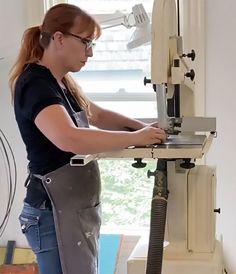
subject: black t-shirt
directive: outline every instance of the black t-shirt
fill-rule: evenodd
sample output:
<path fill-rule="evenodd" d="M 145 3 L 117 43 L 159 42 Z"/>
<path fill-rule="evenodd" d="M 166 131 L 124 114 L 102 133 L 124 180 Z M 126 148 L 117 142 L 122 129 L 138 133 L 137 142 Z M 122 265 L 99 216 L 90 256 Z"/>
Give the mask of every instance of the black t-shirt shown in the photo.
<path fill-rule="evenodd" d="M 59 104 L 64 106 L 74 122 L 75 123 L 72 111 L 70 106 L 66 100 L 65 95 L 56 80 L 51 73 L 46 67 L 36 64 L 28 64 L 23 72 L 18 79 L 16 83 L 14 103 L 15 116 L 23 141 L 26 147 L 29 164 L 28 166 L 30 173 L 43 175 L 56 169 L 68 163 L 74 154 L 60 150 L 48 139 L 41 132 L 35 125 L 34 121 L 39 112 L 49 105 Z M 44 189 L 43 189 L 39 179 L 31 178 L 32 181 L 27 189 L 27 196 L 25 201 L 36 207 L 40 206 L 43 201 L 48 198 Z M 66 95 L 74 111 L 79 112 L 81 109 L 72 95 L 67 91 Z"/>

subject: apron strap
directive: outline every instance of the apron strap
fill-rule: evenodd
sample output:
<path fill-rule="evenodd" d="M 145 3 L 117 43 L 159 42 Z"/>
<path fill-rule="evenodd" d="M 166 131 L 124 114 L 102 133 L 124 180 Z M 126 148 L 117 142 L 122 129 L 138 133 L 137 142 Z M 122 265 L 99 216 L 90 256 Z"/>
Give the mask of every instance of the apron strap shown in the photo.
<path fill-rule="evenodd" d="M 24 186 L 27 188 L 29 184 L 31 176 L 31 174 L 28 174 L 28 175 L 24 183 Z"/>
<path fill-rule="evenodd" d="M 30 180 L 32 176 L 37 178 L 41 180 L 43 179 L 43 176 L 42 175 L 29 173 L 24 183 L 24 186 L 27 188 L 29 186 Z"/>
<path fill-rule="evenodd" d="M 39 174 L 30 174 L 33 176 L 41 180 L 43 180 L 44 176 L 43 176 Z"/>

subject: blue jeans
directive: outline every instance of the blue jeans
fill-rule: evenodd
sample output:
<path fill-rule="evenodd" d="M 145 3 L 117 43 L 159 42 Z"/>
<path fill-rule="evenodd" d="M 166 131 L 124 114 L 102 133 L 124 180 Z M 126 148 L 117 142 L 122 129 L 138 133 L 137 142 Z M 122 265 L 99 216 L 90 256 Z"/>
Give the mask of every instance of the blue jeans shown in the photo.
<path fill-rule="evenodd" d="M 47 209 L 38 209 L 31 206 L 25 203 L 22 211 L 19 217 L 22 232 L 24 233 L 31 248 L 36 255 L 40 271 L 40 274 L 63 274 L 61 267 L 56 235 L 52 211 Z"/>

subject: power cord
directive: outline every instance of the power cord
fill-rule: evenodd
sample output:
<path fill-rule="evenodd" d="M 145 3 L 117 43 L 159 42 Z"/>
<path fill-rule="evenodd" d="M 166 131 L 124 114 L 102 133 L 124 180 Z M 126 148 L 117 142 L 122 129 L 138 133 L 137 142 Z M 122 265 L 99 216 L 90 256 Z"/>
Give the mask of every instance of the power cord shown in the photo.
<path fill-rule="evenodd" d="M 0 222 L 0 237 L 2 236 L 4 232 L 7 225 L 15 196 L 17 179 L 17 174 L 16 163 L 13 151 L 6 137 L 1 129 L 0 130 L 0 149 L 2 156 L 6 174 L 7 184 L 8 190 L 8 194 L 6 210 L 3 216 L 3 220 L 1 221 Z M 2 205 L 1 208 L 3 208 Z"/>

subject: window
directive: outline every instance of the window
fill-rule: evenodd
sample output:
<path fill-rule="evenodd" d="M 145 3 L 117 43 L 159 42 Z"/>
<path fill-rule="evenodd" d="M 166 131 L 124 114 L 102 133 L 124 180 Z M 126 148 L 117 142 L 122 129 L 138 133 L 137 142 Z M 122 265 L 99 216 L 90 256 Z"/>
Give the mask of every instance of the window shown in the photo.
<path fill-rule="evenodd" d="M 133 160 L 99 160 L 99 164 L 101 173 L 102 185 L 102 218 L 103 225 L 111 227 L 124 227 L 125 229 L 144 228 L 149 226 L 152 193 L 154 184 L 154 177 L 148 178 L 147 173 L 148 170 L 154 171 L 156 166 L 156 161 L 148 161 L 142 160 L 148 164 L 145 168 L 140 169 L 132 167 Z"/>
<path fill-rule="evenodd" d="M 127 29 L 122 26 L 115 27 L 103 30 L 102 35 L 98 40 L 93 56 L 82 70 L 74 75 L 88 96 L 93 100 L 97 102 L 102 106 L 117 111 L 123 110 L 123 113 L 138 118 L 145 118 L 156 117 L 157 113 L 155 99 L 155 94 L 150 85 L 144 86 L 143 79 L 150 76 L 150 45 L 143 46 L 132 50 L 127 50 L 126 46 L 135 28 Z M 123 14 L 130 14 L 134 5 L 143 1 L 136 0 L 129 1 L 115 0 L 70 0 L 68 2 L 77 5 L 93 14 L 100 22 L 104 22 L 109 18 L 117 18 L 120 11 Z M 151 12 L 153 1 L 148 0 L 142 2 L 143 4 L 147 12 Z"/>

